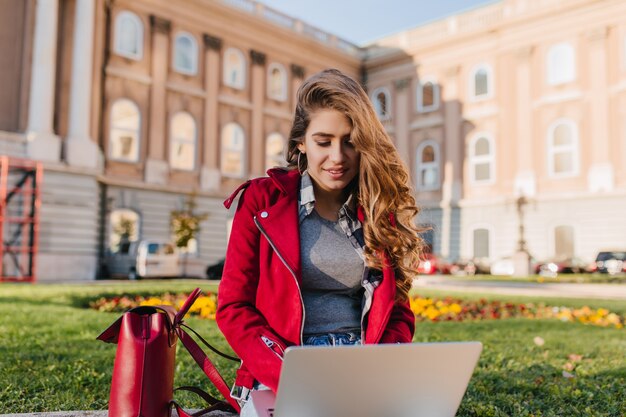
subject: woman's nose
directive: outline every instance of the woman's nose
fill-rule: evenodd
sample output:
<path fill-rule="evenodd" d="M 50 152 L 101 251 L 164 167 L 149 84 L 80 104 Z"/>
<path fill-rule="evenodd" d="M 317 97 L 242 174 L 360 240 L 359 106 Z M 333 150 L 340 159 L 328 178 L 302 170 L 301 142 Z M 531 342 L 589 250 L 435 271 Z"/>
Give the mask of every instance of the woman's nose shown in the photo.
<path fill-rule="evenodd" d="M 343 148 L 341 143 L 333 143 L 331 147 L 330 153 L 329 157 L 332 162 L 337 163 L 342 162 L 344 158 Z"/>

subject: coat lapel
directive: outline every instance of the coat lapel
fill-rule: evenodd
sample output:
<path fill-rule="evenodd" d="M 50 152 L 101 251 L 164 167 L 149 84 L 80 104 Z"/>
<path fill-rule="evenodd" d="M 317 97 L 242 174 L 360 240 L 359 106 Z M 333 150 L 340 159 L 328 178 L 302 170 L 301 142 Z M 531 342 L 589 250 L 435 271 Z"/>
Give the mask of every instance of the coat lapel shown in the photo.
<path fill-rule="evenodd" d="M 296 169 L 291 171 L 277 170 L 271 170 L 267 172 L 281 190 L 281 194 L 275 203 L 257 212 L 256 217 L 258 223 L 262 228 L 271 244 L 290 269 L 294 272 L 299 283 L 301 279 L 300 244 L 298 213 L 299 174 Z"/>

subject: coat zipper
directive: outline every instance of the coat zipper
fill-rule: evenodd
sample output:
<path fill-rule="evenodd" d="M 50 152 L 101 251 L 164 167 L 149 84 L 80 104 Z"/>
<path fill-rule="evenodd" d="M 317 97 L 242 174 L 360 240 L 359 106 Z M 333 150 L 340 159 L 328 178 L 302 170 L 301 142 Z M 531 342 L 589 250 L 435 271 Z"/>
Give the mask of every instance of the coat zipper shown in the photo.
<path fill-rule="evenodd" d="M 302 319 L 300 331 L 300 344 L 304 346 L 303 339 L 303 334 L 305 319 L 305 313 L 304 302 L 302 296 L 302 292 L 295 273 L 291 268 L 286 262 L 274 244 L 258 221 L 257 216 L 254 216 L 254 222 L 257 227 L 267 240 L 281 261 L 290 272 L 292 275 L 298 289 L 298 293 L 300 298 L 302 311 Z"/>
<path fill-rule="evenodd" d="M 261 336 L 261 338 L 265 345 L 272 350 L 272 351 L 282 362 L 284 354 L 285 353 L 283 348 L 277 343 L 265 336 Z"/>

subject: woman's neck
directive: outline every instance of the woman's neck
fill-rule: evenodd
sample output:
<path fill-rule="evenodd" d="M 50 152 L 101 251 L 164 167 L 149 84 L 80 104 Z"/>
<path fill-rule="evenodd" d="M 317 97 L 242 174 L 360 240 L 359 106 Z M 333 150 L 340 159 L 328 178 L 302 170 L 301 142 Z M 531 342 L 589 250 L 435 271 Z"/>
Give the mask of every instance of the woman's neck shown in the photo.
<path fill-rule="evenodd" d="M 335 221 L 338 219 L 339 210 L 346 200 L 348 195 L 347 190 L 339 190 L 334 192 L 323 190 L 314 183 L 315 203 L 315 209 L 320 216 L 328 220 Z"/>

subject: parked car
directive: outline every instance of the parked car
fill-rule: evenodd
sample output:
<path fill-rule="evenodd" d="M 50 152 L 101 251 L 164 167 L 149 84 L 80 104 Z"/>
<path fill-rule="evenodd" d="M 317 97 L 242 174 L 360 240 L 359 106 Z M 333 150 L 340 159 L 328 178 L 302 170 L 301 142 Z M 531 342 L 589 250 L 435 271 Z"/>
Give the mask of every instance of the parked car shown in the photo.
<path fill-rule="evenodd" d="M 607 273 L 613 275 L 626 272 L 626 250 L 608 250 L 599 252 L 594 263 L 592 266 L 592 272 Z"/>
<path fill-rule="evenodd" d="M 580 273 L 586 272 L 587 264 L 579 258 L 573 257 L 574 258 L 566 257 L 559 257 L 543 262 L 536 263 L 534 268 L 536 273 L 542 276 L 554 278 L 559 274 Z"/>
<path fill-rule="evenodd" d="M 460 259 L 452 263 L 450 267 L 450 273 L 454 275 L 465 275 L 486 274 L 490 274 L 490 267 L 488 259 L 484 258 L 474 258 L 470 259 Z"/>
<path fill-rule="evenodd" d="M 221 260 L 214 264 L 208 265 L 206 269 L 206 275 L 207 279 L 218 280 L 220 280 L 222 276 L 224 267 L 225 259 L 221 259 Z"/>
<path fill-rule="evenodd" d="M 450 268 L 451 264 L 444 259 L 437 256 L 431 253 L 426 253 L 423 260 L 419 264 L 417 268 L 418 274 L 430 275 L 435 274 L 450 274 Z"/>
<path fill-rule="evenodd" d="M 132 280 L 141 278 L 164 277 L 176 277 L 180 276 L 179 255 L 174 245 L 169 242 L 149 240 L 141 240 L 139 241 L 130 241 L 121 243 L 118 250 L 107 255 L 105 261 L 103 268 L 106 272 L 102 275 L 107 275 L 113 277 L 127 277 Z"/>
<path fill-rule="evenodd" d="M 497 260 L 493 262 L 490 266 L 490 275 L 511 276 L 514 274 L 515 270 L 514 262 L 511 257 L 505 257 Z"/>

